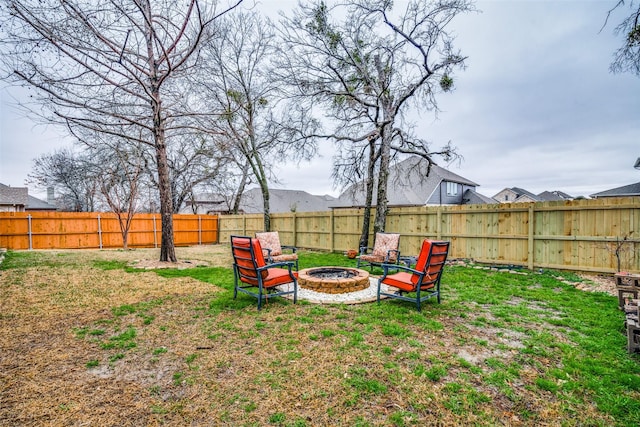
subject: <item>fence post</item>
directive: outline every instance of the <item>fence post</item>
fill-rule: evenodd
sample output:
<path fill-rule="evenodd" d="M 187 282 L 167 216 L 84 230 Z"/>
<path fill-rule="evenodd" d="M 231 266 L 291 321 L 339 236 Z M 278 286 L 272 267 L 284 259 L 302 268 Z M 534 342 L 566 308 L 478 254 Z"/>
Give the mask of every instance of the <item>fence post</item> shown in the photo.
<path fill-rule="evenodd" d="M 292 223 L 293 233 L 293 246 L 296 247 L 297 245 L 297 226 L 296 213 L 294 212 L 292 212 L 292 219 L 293 225 Z"/>
<path fill-rule="evenodd" d="M 29 250 L 31 250 L 33 249 L 32 242 L 32 218 L 30 214 L 29 214 L 27 218 L 28 220 L 28 236 L 29 246 Z"/>
<path fill-rule="evenodd" d="M 438 206 L 436 212 L 436 219 L 437 225 L 436 236 L 437 240 L 441 240 L 442 238 L 442 206 Z"/>
<path fill-rule="evenodd" d="M 534 224 L 534 205 L 532 202 L 529 207 L 528 214 L 529 215 L 528 222 L 528 269 L 533 271 L 534 267 L 534 233 L 535 229 Z"/>
<path fill-rule="evenodd" d="M 199 214 L 198 219 L 198 244 L 201 245 L 202 245 L 202 228 L 201 217 Z"/>
<path fill-rule="evenodd" d="M 243 214 L 242 219 L 242 235 L 246 235 L 246 216 L 247 215 Z"/>
<path fill-rule="evenodd" d="M 330 214 L 330 219 L 329 217 L 330 223 L 330 251 L 334 253 L 335 247 L 335 243 L 334 238 L 335 240 L 334 220 L 334 209 L 331 209 Z"/>
<path fill-rule="evenodd" d="M 99 245 L 99 249 L 103 249 L 102 235 L 101 224 L 101 218 L 99 213 L 97 216 L 98 229 Z"/>
<path fill-rule="evenodd" d="M 156 221 L 155 213 L 152 217 L 153 221 L 153 234 L 154 248 L 157 248 L 157 239 L 156 232 L 157 234 Z"/>

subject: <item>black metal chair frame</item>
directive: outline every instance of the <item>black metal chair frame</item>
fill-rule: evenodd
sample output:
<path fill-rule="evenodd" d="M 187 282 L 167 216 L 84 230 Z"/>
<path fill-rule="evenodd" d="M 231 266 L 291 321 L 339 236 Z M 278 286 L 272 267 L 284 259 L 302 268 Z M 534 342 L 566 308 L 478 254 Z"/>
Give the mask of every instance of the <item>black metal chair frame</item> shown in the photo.
<path fill-rule="evenodd" d="M 441 293 L 440 289 L 441 279 L 448 254 L 450 242 L 444 241 L 432 241 L 429 255 L 424 270 L 420 271 L 406 266 L 395 264 L 384 264 L 380 267 L 385 271 L 378 281 L 377 300 L 379 304 L 381 295 L 394 299 L 398 299 L 415 303 L 418 311 L 421 311 L 421 303 L 436 296 L 438 304 L 441 302 Z M 418 282 L 421 286 L 415 285 L 416 289 L 411 291 L 399 290 L 393 293 L 389 292 L 383 292 L 381 289 L 382 282 L 387 277 L 390 270 L 396 271 L 405 271 L 409 273 L 418 275 Z M 442 265 L 435 279 L 430 281 L 429 284 L 434 284 L 434 288 L 422 291 L 423 281 L 428 272 L 430 265 Z M 432 264 L 432 256 L 445 254 L 441 262 Z M 446 251 L 434 253 L 434 247 L 441 247 L 446 246 Z M 415 297 L 404 296 L 405 293 L 415 293 Z M 422 295 L 425 291 L 427 295 Z"/>
<path fill-rule="evenodd" d="M 242 292 L 258 299 L 258 311 L 262 306 L 262 301 L 266 300 L 270 297 L 281 296 L 293 294 L 293 303 L 297 304 L 297 280 L 292 271 L 293 262 L 282 262 L 269 264 L 259 267 L 256 260 L 256 255 L 253 244 L 253 238 L 246 236 L 231 236 L 232 253 L 234 258 L 233 271 L 234 269 L 234 299 L 236 299 L 238 292 Z M 265 288 L 264 283 L 263 272 L 277 267 L 286 267 L 293 284 L 293 291 L 281 291 L 273 287 Z M 248 247 L 234 245 L 234 239 L 248 239 Z M 245 251 L 249 251 L 251 257 L 238 257 L 234 249 L 239 249 Z M 237 260 L 243 260 L 248 263 L 250 262 L 252 267 L 239 265 Z M 243 273 L 243 270 L 255 272 L 255 276 Z M 243 281 L 242 279 L 249 281 L 257 281 L 257 285 Z M 249 289 L 258 287 L 258 293 L 249 290 Z"/>

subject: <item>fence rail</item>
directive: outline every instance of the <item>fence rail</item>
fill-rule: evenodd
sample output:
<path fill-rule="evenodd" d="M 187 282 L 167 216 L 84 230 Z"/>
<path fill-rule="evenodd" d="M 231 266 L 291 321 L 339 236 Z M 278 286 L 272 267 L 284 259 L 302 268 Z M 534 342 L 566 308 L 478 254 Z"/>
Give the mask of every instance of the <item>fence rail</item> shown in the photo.
<path fill-rule="evenodd" d="M 387 218 L 386 231 L 401 233 L 401 254 L 416 255 L 423 238 L 451 240 L 450 258 L 467 258 L 486 263 L 520 265 L 530 269 L 548 268 L 609 273 L 618 271 L 618 258 L 623 271 L 640 272 L 640 197 L 534 203 L 392 208 Z M 357 249 L 362 225 L 362 209 L 336 209 L 329 212 L 273 214 L 271 219 L 272 229 L 280 232 L 282 243 L 312 250 L 343 251 Z M 220 217 L 220 242 L 228 242 L 231 234 L 251 235 L 262 230 L 263 219 L 260 214 L 246 215 L 224 215 Z M 373 245 L 373 234 L 369 242 Z"/>
<path fill-rule="evenodd" d="M 0 247 L 11 249 L 46 249 L 117 248 L 123 246 L 119 223 L 114 213 L 29 212 L 0 212 Z M 175 215 L 173 217 L 174 227 L 174 242 L 176 246 L 185 246 L 218 243 L 218 218 L 214 215 Z M 159 247 L 161 240 L 161 218 L 159 214 L 140 214 L 134 215 L 128 235 L 128 247 Z"/>

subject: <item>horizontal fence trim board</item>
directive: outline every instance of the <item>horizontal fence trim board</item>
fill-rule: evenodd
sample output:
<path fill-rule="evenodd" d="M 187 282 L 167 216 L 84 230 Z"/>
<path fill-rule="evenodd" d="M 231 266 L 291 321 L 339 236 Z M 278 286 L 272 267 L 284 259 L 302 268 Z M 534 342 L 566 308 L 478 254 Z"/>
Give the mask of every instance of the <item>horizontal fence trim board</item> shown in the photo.
<path fill-rule="evenodd" d="M 448 237 L 453 238 L 461 238 L 484 239 L 495 239 L 499 240 L 503 239 L 510 240 L 528 240 L 529 236 L 527 235 L 488 235 L 462 234 L 446 233 L 442 233 L 442 238 Z M 403 236 L 406 234 L 402 234 Z"/>
<path fill-rule="evenodd" d="M 555 236 L 534 236 L 534 240 L 544 240 L 567 241 L 603 242 L 620 243 L 640 243 L 640 240 L 636 239 L 621 239 L 614 236 L 561 236 L 557 235 Z"/>
<path fill-rule="evenodd" d="M 630 204 L 622 204 L 620 205 L 612 205 L 590 206 L 556 206 L 548 207 L 542 206 L 534 208 L 536 212 L 549 211 L 575 211 L 598 210 L 616 210 L 633 209 L 637 209 L 640 207 L 638 205 Z"/>

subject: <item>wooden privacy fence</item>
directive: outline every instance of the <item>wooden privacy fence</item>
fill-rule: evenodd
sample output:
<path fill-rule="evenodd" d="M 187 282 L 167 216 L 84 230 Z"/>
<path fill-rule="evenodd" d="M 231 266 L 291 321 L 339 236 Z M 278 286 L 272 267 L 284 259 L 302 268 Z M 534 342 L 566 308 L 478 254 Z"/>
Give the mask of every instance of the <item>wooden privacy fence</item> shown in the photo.
<path fill-rule="evenodd" d="M 424 238 L 450 240 L 451 244 L 450 257 L 472 259 L 479 262 L 523 266 L 530 269 L 547 268 L 610 273 L 616 272 L 619 257 L 621 271 L 640 272 L 640 197 L 551 202 L 484 205 L 409 207 L 391 209 L 387 219 L 386 231 L 401 233 L 401 254 L 416 255 Z M 362 209 L 337 209 L 327 212 L 273 214 L 271 220 L 272 230 L 279 231 L 283 244 L 294 245 L 301 248 L 334 251 L 357 250 L 362 222 Z M 262 230 L 263 219 L 261 214 L 220 216 L 220 242 L 229 242 L 229 236 L 234 234 L 251 235 Z M 369 244 L 373 246 L 373 234 Z"/>
<path fill-rule="evenodd" d="M 116 248 L 124 246 L 117 217 L 112 213 L 32 212 L 0 212 L 0 247 L 11 249 L 65 249 L 88 248 Z M 174 227 L 174 241 L 176 246 L 185 246 L 218 243 L 218 217 L 214 215 L 175 215 L 173 217 Z M 161 218 L 159 214 L 147 214 L 139 213 L 134 216 L 128 235 L 128 247 L 159 247 L 161 243 Z"/>

